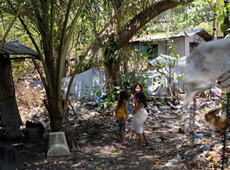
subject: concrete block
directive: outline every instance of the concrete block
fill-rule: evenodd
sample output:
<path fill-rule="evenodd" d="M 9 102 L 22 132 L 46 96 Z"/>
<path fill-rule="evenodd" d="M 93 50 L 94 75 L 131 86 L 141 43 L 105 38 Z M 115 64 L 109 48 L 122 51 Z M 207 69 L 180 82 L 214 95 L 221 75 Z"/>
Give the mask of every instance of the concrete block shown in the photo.
<path fill-rule="evenodd" d="M 0 145 L 0 170 L 5 170 L 16 169 L 21 170 L 25 169 L 23 165 L 22 165 L 17 153 L 16 149 L 13 147 L 12 146 Z"/>
<path fill-rule="evenodd" d="M 48 157 L 55 156 L 65 156 L 70 155 L 70 153 L 68 145 L 65 137 L 65 133 L 63 132 L 52 132 L 50 133 L 49 134 L 49 145 L 47 155 Z"/>

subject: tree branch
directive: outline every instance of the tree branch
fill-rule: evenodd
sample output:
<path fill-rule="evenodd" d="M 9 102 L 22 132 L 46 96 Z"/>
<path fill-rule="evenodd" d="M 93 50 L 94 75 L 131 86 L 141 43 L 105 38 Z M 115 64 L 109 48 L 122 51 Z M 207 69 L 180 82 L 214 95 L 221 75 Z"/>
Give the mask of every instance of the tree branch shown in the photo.
<path fill-rule="evenodd" d="M 134 35 L 139 30 L 147 23 L 152 19 L 154 18 L 163 12 L 167 10 L 175 7 L 181 4 L 190 3 L 194 1 L 195 0 L 187 0 L 187 2 L 179 0 L 174 2 L 174 0 L 160 0 L 162 1 L 157 1 L 147 8 L 143 10 L 143 11 L 133 17 L 127 24 L 123 26 L 120 33 L 119 34 L 120 42 L 120 46 L 121 48 L 127 45 L 127 44 Z M 98 37 L 98 40 L 94 45 L 89 51 L 87 55 L 90 58 L 94 56 L 100 48 L 116 35 L 113 31 L 109 29 L 110 24 L 107 29 Z M 106 36 L 104 36 L 108 34 L 110 35 Z"/>

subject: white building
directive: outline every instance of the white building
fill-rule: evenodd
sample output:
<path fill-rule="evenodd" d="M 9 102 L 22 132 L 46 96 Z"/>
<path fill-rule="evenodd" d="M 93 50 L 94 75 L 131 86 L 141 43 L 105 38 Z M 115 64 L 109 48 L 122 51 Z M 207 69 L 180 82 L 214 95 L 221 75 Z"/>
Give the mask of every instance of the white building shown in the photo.
<path fill-rule="evenodd" d="M 135 37 L 130 40 L 130 44 L 138 51 L 140 55 L 148 55 L 150 59 L 155 58 L 161 54 L 170 55 L 173 51 L 181 57 L 186 56 L 188 56 L 195 47 L 204 42 L 212 40 L 212 36 L 207 32 L 203 29 L 194 29 L 196 30 L 187 31 L 183 31 L 171 34 L 165 34 L 149 35 L 145 35 L 139 38 Z"/>

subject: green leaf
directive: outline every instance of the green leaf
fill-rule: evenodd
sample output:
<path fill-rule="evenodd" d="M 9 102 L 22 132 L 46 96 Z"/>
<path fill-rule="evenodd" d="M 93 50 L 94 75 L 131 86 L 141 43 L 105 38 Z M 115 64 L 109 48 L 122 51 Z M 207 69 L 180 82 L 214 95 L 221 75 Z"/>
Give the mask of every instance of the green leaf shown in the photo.
<path fill-rule="evenodd" d="M 225 31 L 225 24 L 221 24 L 221 28 L 220 26 L 222 32 L 224 33 Z"/>
<path fill-rule="evenodd" d="M 224 15 L 219 15 L 217 18 L 218 21 L 220 22 L 224 20 Z"/>
<path fill-rule="evenodd" d="M 120 154 L 116 152 L 111 154 L 114 156 L 116 156 Z"/>
<path fill-rule="evenodd" d="M 213 8 L 213 12 L 221 11 L 220 10 L 220 8 Z"/>

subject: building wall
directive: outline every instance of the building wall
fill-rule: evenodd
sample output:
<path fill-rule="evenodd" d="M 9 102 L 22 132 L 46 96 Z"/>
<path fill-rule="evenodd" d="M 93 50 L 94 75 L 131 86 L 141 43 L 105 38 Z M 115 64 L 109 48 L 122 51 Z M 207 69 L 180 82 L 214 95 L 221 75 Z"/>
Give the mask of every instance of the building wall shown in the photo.
<path fill-rule="evenodd" d="M 190 54 L 190 37 L 184 37 L 185 42 L 184 40 L 184 42 L 185 52 L 183 56 L 180 57 L 187 56 Z"/>
<path fill-rule="evenodd" d="M 173 38 L 173 43 L 175 46 L 176 50 L 171 50 L 171 53 L 174 52 L 180 56 L 181 57 L 185 56 L 185 37 L 181 37 L 177 38 Z"/>
<path fill-rule="evenodd" d="M 158 46 L 158 56 L 161 54 L 167 54 L 167 50 L 166 41 L 159 41 L 157 42 Z"/>
<path fill-rule="evenodd" d="M 172 38 L 172 42 L 173 46 L 170 50 L 168 47 L 170 46 L 166 44 L 168 44 L 171 42 L 168 40 L 162 40 L 158 41 L 156 40 L 158 47 L 158 56 L 162 54 L 169 55 L 173 52 L 174 52 L 180 56 L 181 57 L 188 56 L 195 47 L 197 45 L 193 46 L 193 45 L 197 43 L 198 45 L 203 43 L 206 42 L 203 38 L 196 34 L 195 35 L 188 37 L 190 36 Z M 142 56 L 143 52 L 142 46 L 144 46 L 140 43 L 135 45 L 134 44 L 134 49 L 135 47 L 137 53 L 141 56 Z M 191 43 L 193 44 L 191 47 Z"/>
<path fill-rule="evenodd" d="M 158 55 L 163 54 L 169 55 L 173 52 L 176 52 L 174 53 L 179 54 L 180 57 L 187 56 L 189 55 L 191 50 L 190 45 L 191 41 L 193 43 L 197 43 L 198 45 L 203 43 L 206 42 L 203 38 L 196 34 L 190 37 L 186 36 L 186 37 L 173 38 L 173 48 L 169 49 L 168 48 L 167 43 L 171 43 L 167 41 L 158 41 Z M 172 49 L 175 48 L 176 50 Z"/>
<path fill-rule="evenodd" d="M 189 37 L 189 41 L 191 42 L 195 42 L 199 44 L 201 44 L 205 42 L 206 42 L 203 38 L 196 34 L 193 36 Z"/>
<path fill-rule="evenodd" d="M 172 53 L 173 52 L 174 52 L 180 55 L 180 57 L 186 56 L 185 55 L 185 41 L 184 37 L 179 37 L 181 38 L 173 38 L 173 44 L 172 42 L 173 48 L 169 49 L 167 43 L 171 43 L 167 41 L 160 41 L 156 42 L 158 43 L 158 55 L 163 54 L 168 55 Z M 172 49 L 174 48 L 177 50 Z"/>

